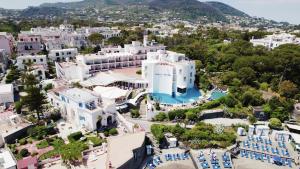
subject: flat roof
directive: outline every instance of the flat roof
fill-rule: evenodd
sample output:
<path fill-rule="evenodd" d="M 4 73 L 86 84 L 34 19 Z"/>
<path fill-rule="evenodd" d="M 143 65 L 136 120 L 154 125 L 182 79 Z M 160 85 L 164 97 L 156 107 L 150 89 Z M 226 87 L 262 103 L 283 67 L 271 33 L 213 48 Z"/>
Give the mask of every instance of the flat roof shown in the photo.
<path fill-rule="evenodd" d="M 13 85 L 11 84 L 2 84 L 4 85 L 0 85 L 0 93 L 9 93 L 13 92 Z"/>
<path fill-rule="evenodd" d="M 298 130 L 300 131 L 300 126 L 299 125 L 287 124 L 286 125 L 289 129 Z"/>
<path fill-rule="evenodd" d="M 128 91 L 129 90 L 124 90 L 117 87 L 106 87 L 98 86 L 93 89 L 93 91 L 94 91 L 98 94 L 102 95 L 100 96 L 102 97 L 110 99 L 116 99 L 121 97 L 125 97 L 127 95 Z"/>
<path fill-rule="evenodd" d="M 145 132 L 138 132 L 140 133 L 128 134 L 121 136 L 113 137 L 108 139 L 108 155 L 107 160 L 111 163 L 114 168 L 117 168 L 123 165 L 124 164 L 133 157 L 133 150 L 141 147 L 143 144 L 145 140 Z"/>
<path fill-rule="evenodd" d="M 14 158 L 10 152 L 8 150 L 4 149 L 0 149 L 0 167 L 1 165 L 5 168 L 10 168 L 14 166 L 16 166 L 16 162 Z"/>
<path fill-rule="evenodd" d="M 292 137 L 296 144 L 300 144 L 300 134 L 291 133 L 291 137 Z"/>
<path fill-rule="evenodd" d="M 82 102 L 86 102 L 94 100 L 95 100 L 99 97 L 97 97 L 90 92 L 84 89 L 75 88 L 71 88 L 71 89 L 66 90 L 61 93 L 63 95 L 73 100 Z"/>

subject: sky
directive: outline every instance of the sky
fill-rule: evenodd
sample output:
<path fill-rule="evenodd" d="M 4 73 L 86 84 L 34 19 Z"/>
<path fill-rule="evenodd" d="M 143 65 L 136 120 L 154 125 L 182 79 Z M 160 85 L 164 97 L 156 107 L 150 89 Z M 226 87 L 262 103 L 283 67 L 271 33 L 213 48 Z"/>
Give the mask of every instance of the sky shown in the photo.
<path fill-rule="evenodd" d="M 252 16 L 264 17 L 268 19 L 272 19 L 276 21 L 286 21 L 295 24 L 300 24 L 300 0 L 210 0 L 213 1 L 218 1 L 226 3 L 242 11 L 243 11 Z M 0 7 L 12 9 L 20 9 L 25 8 L 29 6 L 36 6 L 42 3 L 49 2 L 59 2 L 80 1 L 78 0 L 0 0 Z M 205 1 L 201 0 L 199 1 Z"/>

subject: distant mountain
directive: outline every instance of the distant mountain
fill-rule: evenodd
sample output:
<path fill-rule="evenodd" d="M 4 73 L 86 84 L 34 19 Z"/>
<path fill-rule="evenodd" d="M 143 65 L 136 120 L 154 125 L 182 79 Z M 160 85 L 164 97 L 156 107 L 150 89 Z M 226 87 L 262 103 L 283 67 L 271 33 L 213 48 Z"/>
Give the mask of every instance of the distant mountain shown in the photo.
<path fill-rule="evenodd" d="M 104 10 L 107 8 L 116 8 L 124 10 L 128 10 L 128 12 L 133 12 L 131 11 L 142 6 L 143 10 L 153 10 L 158 14 L 167 12 L 170 18 L 178 18 L 192 20 L 196 20 L 200 17 L 206 17 L 212 21 L 226 21 L 226 15 L 239 16 L 248 16 L 248 15 L 230 6 L 223 3 L 217 2 L 201 2 L 197 0 L 83 0 L 78 2 L 58 3 L 46 3 L 41 5 L 40 7 L 45 8 L 60 8 L 73 10 L 77 9 L 94 8 L 100 10 Z M 148 12 L 144 11 L 142 12 Z"/>
<path fill-rule="evenodd" d="M 206 2 L 206 4 L 208 4 L 215 8 L 219 10 L 224 14 L 234 16 L 248 17 L 250 16 L 245 13 L 228 5 L 220 2 L 214 1 L 210 1 L 212 2 Z"/>

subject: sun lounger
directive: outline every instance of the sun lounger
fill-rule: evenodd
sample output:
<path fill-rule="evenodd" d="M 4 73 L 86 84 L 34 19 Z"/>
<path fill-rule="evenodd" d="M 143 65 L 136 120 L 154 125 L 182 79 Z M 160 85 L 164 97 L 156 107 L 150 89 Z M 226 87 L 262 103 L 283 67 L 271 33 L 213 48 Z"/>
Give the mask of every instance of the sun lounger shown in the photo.
<path fill-rule="evenodd" d="M 287 159 L 288 166 L 291 168 L 292 168 L 292 163 L 291 159 Z"/>

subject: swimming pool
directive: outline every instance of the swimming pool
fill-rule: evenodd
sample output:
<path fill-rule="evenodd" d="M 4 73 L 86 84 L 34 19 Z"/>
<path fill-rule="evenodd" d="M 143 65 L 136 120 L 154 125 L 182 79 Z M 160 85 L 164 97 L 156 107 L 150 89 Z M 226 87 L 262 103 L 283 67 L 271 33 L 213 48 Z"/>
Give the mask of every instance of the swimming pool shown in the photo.
<path fill-rule="evenodd" d="M 210 99 L 215 100 L 216 100 L 227 95 L 226 93 L 218 90 L 214 90 L 211 94 Z"/>
<path fill-rule="evenodd" d="M 150 94 L 154 100 L 160 103 L 165 104 L 178 104 L 191 103 L 197 101 L 201 95 L 200 91 L 197 88 L 187 89 L 187 94 L 185 95 L 173 97 L 171 95 L 160 93 L 154 93 Z"/>

